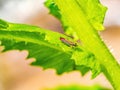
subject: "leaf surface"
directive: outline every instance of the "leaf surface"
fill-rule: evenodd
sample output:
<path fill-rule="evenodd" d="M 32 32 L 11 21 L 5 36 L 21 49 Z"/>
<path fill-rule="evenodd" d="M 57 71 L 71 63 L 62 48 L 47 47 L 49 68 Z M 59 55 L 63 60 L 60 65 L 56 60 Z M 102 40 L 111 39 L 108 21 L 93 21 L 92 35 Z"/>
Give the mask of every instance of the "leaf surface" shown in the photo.
<path fill-rule="evenodd" d="M 103 28 L 103 21 L 106 9 L 105 7 L 100 4 L 99 0 L 52 0 L 58 8 L 62 18 L 62 20 L 63 27 L 65 22 L 66 24 L 68 29 L 66 31 L 70 33 L 71 33 L 72 37 L 73 36 L 75 32 L 76 37 L 77 35 L 78 40 L 80 40 L 83 46 L 92 53 L 93 53 L 96 58 L 101 65 L 102 67 L 102 71 L 111 83 L 116 90 L 120 90 L 120 84 L 119 86 L 120 80 L 119 78 L 120 74 L 120 66 L 114 57 L 101 38 L 97 30 L 99 30 Z"/>
<path fill-rule="evenodd" d="M 108 88 L 104 88 L 102 87 L 97 85 L 91 86 L 84 86 L 78 85 L 80 86 L 75 85 L 72 85 L 68 86 L 59 86 L 55 88 L 47 88 L 43 90 L 112 90 Z"/>
<path fill-rule="evenodd" d="M 95 56 L 91 53 L 84 49 L 81 45 L 77 46 L 68 46 L 60 40 L 60 37 L 62 37 L 68 40 L 71 40 L 71 38 L 59 33 L 47 30 L 44 30 L 38 27 L 21 24 L 5 23 L 8 24 L 6 28 L 2 28 L 1 26 L 0 33 L 0 40 L 2 41 L 2 45 L 6 46 L 5 47 L 4 51 L 11 50 L 19 49 L 20 50 L 28 50 L 29 52 L 29 57 L 33 57 L 37 60 L 31 64 L 34 65 L 41 66 L 44 68 L 54 68 L 56 69 L 58 74 L 60 74 L 64 72 L 72 71 L 73 70 L 77 70 L 81 71 L 83 75 L 87 72 L 87 71 L 92 70 L 93 74 L 94 74 L 93 77 L 100 73 L 101 68 L 100 67 L 100 65 L 95 65 L 99 63 L 96 62 Z M 94 65 L 90 62 L 92 61 L 95 61 Z M 96 68 L 96 66 L 99 67 L 99 68 Z M 4 24 L 3 25 L 4 27 Z"/>
<path fill-rule="evenodd" d="M 104 30 L 103 22 L 104 20 L 105 15 L 107 8 L 100 3 L 99 0 L 73 0 L 75 1 L 71 3 L 73 3 L 76 2 L 79 7 L 78 7 L 84 14 L 84 15 L 88 21 L 90 25 L 91 24 L 96 30 Z M 69 25 L 69 20 L 67 20 L 64 14 L 64 13 L 61 12 L 59 8 L 56 4 L 54 0 L 46 0 L 45 4 L 48 9 L 49 7 L 50 13 L 51 14 L 58 18 L 62 23 L 64 30 L 67 35 L 73 36 L 75 40 L 78 40 L 79 38 L 76 32 L 75 32 L 73 27 Z M 72 13 L 74 13 L 73 9 L 71 12 Z M 81 18 L 82 21 L 82 17 L 78 17 Z"/>

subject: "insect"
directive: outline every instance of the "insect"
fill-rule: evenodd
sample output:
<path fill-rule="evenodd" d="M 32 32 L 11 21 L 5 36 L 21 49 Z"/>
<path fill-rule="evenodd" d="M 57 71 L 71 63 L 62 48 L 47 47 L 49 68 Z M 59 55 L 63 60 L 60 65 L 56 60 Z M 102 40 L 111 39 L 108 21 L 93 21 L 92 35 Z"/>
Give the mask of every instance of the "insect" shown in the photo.
<path fill-rule="evenodd" d="M 77 44 L 67 40 L 65 38 L 61 37 L 60 36 L 60 40 L 65 44 L 70 47 L 71 46 L 77 46 Z"/>

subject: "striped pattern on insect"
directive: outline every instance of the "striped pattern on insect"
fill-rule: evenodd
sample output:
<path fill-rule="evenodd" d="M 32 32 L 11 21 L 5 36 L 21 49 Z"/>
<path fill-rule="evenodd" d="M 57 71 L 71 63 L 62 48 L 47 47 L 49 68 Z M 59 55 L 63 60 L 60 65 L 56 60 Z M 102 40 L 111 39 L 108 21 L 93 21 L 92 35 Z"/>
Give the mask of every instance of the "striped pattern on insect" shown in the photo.
<path fill-rule="evenodd" d="M 70 47 L 71 46 L 77 46 L 77 44 L 67 40 L 65 38 L 61 37 L 60 36 L 60 40 L 66 45 Z"/>

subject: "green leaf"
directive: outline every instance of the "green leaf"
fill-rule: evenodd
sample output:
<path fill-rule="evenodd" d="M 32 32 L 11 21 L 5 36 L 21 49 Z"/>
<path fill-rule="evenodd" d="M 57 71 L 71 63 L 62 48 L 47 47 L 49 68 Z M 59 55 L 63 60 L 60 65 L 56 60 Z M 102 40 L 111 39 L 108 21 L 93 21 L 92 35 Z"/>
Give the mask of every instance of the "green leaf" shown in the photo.
<path fill-rule="evenodd" d="M 33 65 L 42 66 L 44 69 L 49 68 L 54 68 L 56 69 L 58 74 L 62 74 L 61 73 L 70 71 L 75 70 L 79 70 L 84 75 L 88 70 L 92 70 L 93 74 L 93 77 L 99 74 L 101 69 L 100 65 L 98 65 L 98 61 L 97 63 L 94 55 L 93 55 L 85 49 L 80 45 L 74 46 L 68 46 L 60 40 L 60 37 L 62 37 L 66 39 L 71 41 L 71 38 L 59 33 L 47 30 L 44 30 L 38 27 L 21 24 L 18 24 L 8 23 L 9 28 L 8 26 L 6 29 L 0 29 L 0 40 L 2 41 L 2 45 L 5 45 L 5 47 L 4 51 L 17 49 L 22 50 L 28 50 L 29 52 L 29 57 L 33 57 L 37 60 L 31 64 Z M 90 61 L 95 62 L 94 65 Z M 82 63 L 78 63 L 79 60 Z M 79 54 L 79 55 L 77 54 L 78 52 Z M 99 67 L 99 68 L 96 67 L 100 66 Z"/>
<path fill-rule="evenodd" d="M 86 17 L 93 27 L 97 30 L 104 30 L 104 29 L 103 23 L 105 15 L 107 8 L 101 4 L 99 0 L 76 0 L 77 3 L 80 7 L 80 9 L 81 7 Z"/>
<path fill-rule="evenodd" d="M 46 2 L 44 3 L 46 7 L 50 9 L 50 14 L 52 14 L 59 19 L 61 19 L 61 15 L 57 6 L 53 1 L 54 0 L 46 0 Z"/>
<path fill-rule="evenodd" d="M 70 60 L 70 54 L 65 52 L 65 50 L 69 50 L 70 47 L 67 46 L 62 43 L 59 38 L 61 37 L 65 37 L 63 35 L 55 32 L 47 31 L 49 30 L 44 30 L 40 28 L 33 26 L 26 25 L 12 24 L 10 23 L 8 28 L 6 29 L 0 29 L 0 40 L 2 41 L 2 45 L 5 45 L 5 50 L 3 51 L 19 49 L 20 50 L 28 50 L 30 54 L 29 53 L 29 57 L 33 57 L 36 58 L 36 61 L 32 63 L 34 65 L 41 66 L 46 69 L 47 68 L 54 68 L 56 69 L 58 74 L 62 74 L 61 73 L 73 70 L 74 66 L 75 68 L 74 62 L 71 58 Z M 64 54 L 64 58 L 63 56 Z"/>
<path fill-rule="evenodd" d="M 96 85 L 92 86 L 84 86 L 78 85 L 80 86 L 76 85 L 72 85 L 68 86 L 59 86 L 55 88 L 47 88 L 42 90 L 109 90 L 111 89 L 101 87 L 101 86 Z"/>
<path fill-rule="evenodd" d="M 101 72 L 101 68 L 95 57 L 92 53 L 84 52 L 83 53 L 79 52 L 79 47 L 78 50 L 75 50 L 72 56 L 72 59 L 75 60 L 75 64 L 78 65 L 82 66 L 83 65 L 89 67 L 93 67 L 91 68 L 92 70 L 92 78 L 94 78 Z M 87 71 L 87 68 L 85 68 L 84 71 Z M 89 61 L 88 59 L 89 57 Z M 82 68 L 84 68 L 83 66 Z M 84 57 L 83 58 L 83 56 L 84 56 Z M 93 68 L 94 68 L 94 69 L 93 70 Z M 84 72 L 83 73 L 84 75 Z"/>
<path fill-rule="evenodd" d="M 1 19 L 0 20 L 0 29 L 3 28 L 7 28 L 8 26 L 7 22 Z"/>
<path fill-rule="evenodd" d="M 76 33 L 75 31 L 74 33 L 74 29 L 73 31 L 72 27 L 69 26 L 67 21 L 64 17 L 64 15 L 62 15 L 58 7 L 55 3 L 54 0 L 46 0 L 45 5 L 48 9 L 49 7 L 50 13 L 51 14 L 53 15 L 60 20 L 64 28 L 65 33 L 70 36 L 74 37 L 74 40 L 78 40 L 79 39 Z"/>
<path fill-rule="evenodd" d="M 101 4 L 100 4 L 99 0 L 75 0 L 75 1 L 79 6 L 79 7 L 82 11 L 83 13 L 84 11 L 84 15 L 90 24 L 97 30 L 104 30 L 103 22 L 104 20 L 105 15 L 107 8 Z M 64 28 L 65 33 L 68 35 L 73 36 L 75 40 L 78 40 L 79 39 L 77 34 L 78 33 L 74 32 L 73 26 L 72 28 L 68 23 L 69 22 L 65 17 L 63 13 L 61 13 L 58 7 L 55 3 L 54 0 L 46 0 L 45 4 L 48 9 L 49 7 L 50 13 L 50 14 L 54 15 L 56 17 L 61 21 Z M 71 12 L 72 14 L 72 11 Z"/>
<path fill-rule="evenodd" d="M 59 9 L 59 11 L 61 14 L 64 20 L 65 23 L 66 21 L 68 28 L 69 26 L 72 30 L 72 33 L 76 32 L 75 33 L 80 40 L 82 45 L 89 51 L 94 54 L 96 58 L 101 65 L 102 67 L 102 71 L 111 83 L 116 90 L 120 90 L 120 84 L 119 86 L 120 81 L 120 77 L 119 79 L 120 73 L 120 66 L 114 57 L 106 46 L 105 44 L 99 35 L 98 31 L 96 30 L 97 28 L 99 29 L 103 27 L 100 25 L 103 21 L 103 16 L 105 13 L 105 8 L 102 6 L 101 5 L 98 0 L 53 0 L 55 4 L 56 4 Z M 100 17 L 98 16 L 92 16 L 92 13 L 96 13 L 94 14 L 96 15 L 100 15 L 98 14 L 101 13 Z M 86 15 L 87 12 L 89 12 L 89 14 L 87 17 Z M 88 18 L 88 16 L 89 16 L 91 17 Z M 98 11 L 99 11 L 99 13 L 97 13 Z M 96 9 L 93 8 L 95 7 Z M 89 10 L 90 8 L 90 12 Z M 95 10 L 95 12 L 93 11 Z M 89 9 L 86 9 L 87 8 Z"/>

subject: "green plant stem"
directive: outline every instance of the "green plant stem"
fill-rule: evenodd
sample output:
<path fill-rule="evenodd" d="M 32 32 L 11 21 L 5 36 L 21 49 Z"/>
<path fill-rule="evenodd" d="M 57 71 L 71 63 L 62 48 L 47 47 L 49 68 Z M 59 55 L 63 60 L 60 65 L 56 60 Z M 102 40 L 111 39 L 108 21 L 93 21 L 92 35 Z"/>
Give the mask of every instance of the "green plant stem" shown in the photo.
<path fill-rule="evenodd" d="M 104 43 L 101 39 L 98 33 L 97 32 L 92 26 L 86 18 L 80 7 L 77 3 L 76 0 L 54 0 L 54 1 L 58 6 L 60 10 L 62 15 L 64 15 L 64 16 L 68 22 L 68 25 L 72 27 L 77 33 L 78 37 L 79 35 L 80 40 L 85 47 L 94 54 L 99 61 L 103 67 L 103 72 L 108 79 L 116 90 L 120 90 L 120 77 L 119 79 L 120 75 L 120 67 L 119 65 L 108 49 Z"/>

